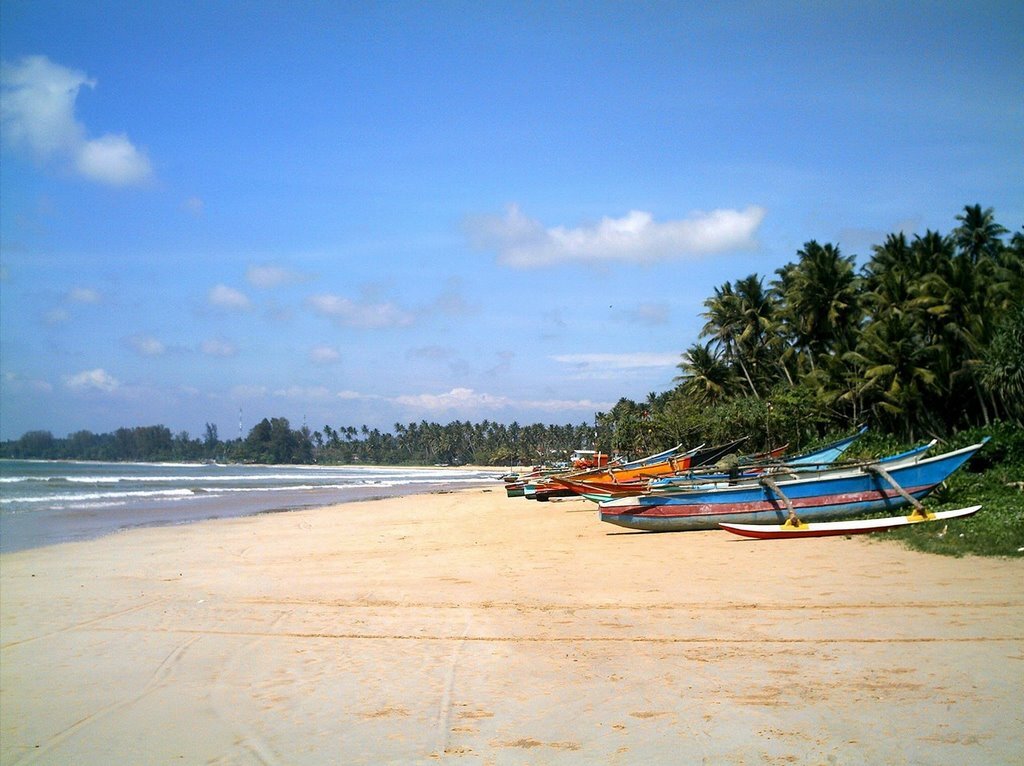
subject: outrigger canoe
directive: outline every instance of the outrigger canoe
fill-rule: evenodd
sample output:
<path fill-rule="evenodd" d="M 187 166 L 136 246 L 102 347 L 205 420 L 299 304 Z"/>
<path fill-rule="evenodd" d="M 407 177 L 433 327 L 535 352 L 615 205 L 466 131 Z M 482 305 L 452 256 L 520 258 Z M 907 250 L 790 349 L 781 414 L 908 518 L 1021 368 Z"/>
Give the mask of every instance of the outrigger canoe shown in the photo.
<path fill-rule="evenodd" d="M 568 472 L 564 470 L 542 468 L 538 467 L 524 475 L 510 474 L 504 478 L 508 497 L 523 496 L 527 487 L 532 487 L 530 493 L 532 495 L 537 485 L 542 485 L 548 482 L 551 477 L 568 475 L 577 476 L 590 475 L 594 473 L 594 469 L 576 470 Z M 618 458 L 597 471 L 603 471 L 613 468 L 634 468 L 659 463 L 678 455 L 683 447 L 679 444 L 669 449 L 629 462 L 622 462 Z"/>
<path fill-rule="evenodd" d="M 875 463 L 819 476 L 778 480 L 766 476 L 754 483 L 687 490 L 669 494 L 651 494 L 613 499 L 599 504 L 599 519 L 626 528 L 649 531 L 677 531 L 717 529 L 720 523 L 745 524 L 780 524 L 794 515 L 804 522 L 837 520 L 877 512 L 896 511 L 925 497 L 983 447 L 985 441 L 965 448 L 940 455 L 887 466 Z"/>
<path fill-rule="evenodd" d="M 668 475 L 684 471 L 692 467 L 713 463 L 725 455 L 731 453 L 745 438 L 727 444 L 709 448 L 702 446 L 681 454 L 671 454 L 662 459 L 656 460 L 647 459 L 613 468 L 592 469 L 583 473 L 572 474 L 572 478 L 602 481 L 624 481 L 639 480 Z M 532 486 L 528 484 L 524 489 L 524 496 L 528 498 L 543 501 L 553 497 L 573 496 L 573 491 L 554 482 L 552 476 Z"/>
<path fill-rule="evenodd" d="M 684 475 L 654 479 L 644 482 L 633 482 L 621 484 L 553 477 L 550 480 L 572 489 L 576 494 L 598 503 L 618 498 L 648 494 L 673 494 L 700 489 L 709 489 L 755 484 L 767 477 L 778 481 L 785 477 L 822 477 L 839 472 L 848 472 L 853 469 L 875 463 L 886 466 L 905 463 L 920 458 L 935 445 L 936 441 L 932 441 L 904 452 L 872 461 L 866 460 L 842 463 L 832 463 L 810 460 L 812 452 L 795 462 L 775 463 L 744 467 L 741 472 L 731 475 L 712 469 L 713 472 L 691 471 Z M 821 448 L 823 456 L 831 452 L 832 447 Z"/>
<path fill-rule="evenodd" d="M 723 522 L 719 524 L 721 528 L 740 536 L 759 539 L 789 539 L 805 537 L 816 537 L 848 535 L 885 531 L 914 524 L 960 518 L 972 515 L 981 509 L 981 504 L 953 510 L 921 514 L 916 512 L 905 516 L 858 520 L 788 524 L 736 524 Z"/>

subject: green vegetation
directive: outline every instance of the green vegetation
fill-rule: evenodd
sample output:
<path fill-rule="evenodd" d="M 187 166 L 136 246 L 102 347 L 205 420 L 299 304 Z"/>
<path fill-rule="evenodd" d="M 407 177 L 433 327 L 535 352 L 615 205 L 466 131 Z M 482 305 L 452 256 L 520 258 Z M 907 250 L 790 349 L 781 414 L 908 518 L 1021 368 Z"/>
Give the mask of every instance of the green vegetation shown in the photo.
<path fill-rule="evenodd" d="M 893 534 L 916 547 L 943 553 L 1021 554 L 1024 547 L 1023 493 L 1024 473 L 1024 229 L 1013 234 L 996 222 L 992 209 L 967 205 L 950 235 L 929 231 L 909 239 L 903 233 L 889 234 L 861 268 L 835 244 L 808 241 L 768 284 L 757 273 L 718 286 L 704 304 L 702 336 L 683 353 L 676 387 L 638 402 L 623 398 L 608 412 L 597 413 L 593 424 L 555 426 L 460 422 L 394 424 L 394 433 L 354 426 L 292 429 L 285 418 L 264 419 L 243 439 L 222 442 L 210 423 L 202 440 L 158 426 L 119 429 L 111 435 L 83 431 L 62 439 L 36 431 L 0 445 L 1 457 L 118 460 L 214 460 L 286 463 L 462 464 L 506 465 L 562 459 L 571 449 L 589 447 L 636 457 L 680 444 L 723 443 L 745 436 L 744 451 L 756 452 L 787 443 L 792 451 L 807 449 L 869 424 L 872 432 L 856 446 L 863 456 L 887 454 L 934 436 L 951 448 L 991 435 L 993 441 L 928 504 L 937 509 L 982 503 L 986 508 L 975 518 L 949 523 L 945 535 L 926 524 Z"/>
<path fill-rule="evenodd" d="M 947 510 L 981 503 L 983 509 L 975 516 L 946 523 L 923 524 L 891 531 L 875 539 L 896 539 L 917 550 L 950 555 L 1024 556 L 1024 434 L 1024 429 L 1001 425 L 996 427 L 972 429 L 958 434 L 948 446 L 953 449 L 973 443 L 989 435 L 991 440 L 980 453 L 925 502 L 929 511 Z"/>

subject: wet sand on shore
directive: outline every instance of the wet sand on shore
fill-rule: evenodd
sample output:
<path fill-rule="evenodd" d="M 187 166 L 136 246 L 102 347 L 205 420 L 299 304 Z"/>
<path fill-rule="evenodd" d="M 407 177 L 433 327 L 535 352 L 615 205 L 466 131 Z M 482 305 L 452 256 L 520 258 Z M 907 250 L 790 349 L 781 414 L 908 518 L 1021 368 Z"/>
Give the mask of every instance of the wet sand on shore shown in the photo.
<path fill-rule="evenodd" d="M 492 488 L 403 497 L 302 511 L 146 529 L 0 556 L 0 763 L 507 764 L 647 763 L 998 764 L 1022 761 L 1024 673 L 1024 560 L 940 557 L 912 552 L 876 537 L 754 542 L 719 532 L 638 534 L 599 522 L 592 504 L 580 500 L 543 504 L 507 498 L 498 483 Z"/>

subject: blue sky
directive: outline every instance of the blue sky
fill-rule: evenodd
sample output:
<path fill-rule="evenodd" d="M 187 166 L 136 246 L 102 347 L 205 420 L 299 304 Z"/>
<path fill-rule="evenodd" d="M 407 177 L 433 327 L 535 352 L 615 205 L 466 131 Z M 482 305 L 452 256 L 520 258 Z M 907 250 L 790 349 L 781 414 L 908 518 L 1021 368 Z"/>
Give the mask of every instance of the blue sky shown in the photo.
<path fill-rule="evenodd" d="M 809 239 L 835 243 L 862 261 L 888 232 L 951 231 L 964 204 L 992 206 L 1000 223 L 1016 231 L 1024 220 L 1024 7 L 1019 3 L 660 3 L 30 2 L 2 0 L 3 132 L 0 199 L 0 438 L 44 428 L 56 434 L 158 423 L 199 436 L 210 421 L 225 439 L 268 415 L 316 427 L 462 419 L 557 423 L 583 423 L 624 396 L 639 400 L 672 386 L 681 354 L 699 335 L 703 302 L 720 283 L 756 272 L 769 278 Z"/>

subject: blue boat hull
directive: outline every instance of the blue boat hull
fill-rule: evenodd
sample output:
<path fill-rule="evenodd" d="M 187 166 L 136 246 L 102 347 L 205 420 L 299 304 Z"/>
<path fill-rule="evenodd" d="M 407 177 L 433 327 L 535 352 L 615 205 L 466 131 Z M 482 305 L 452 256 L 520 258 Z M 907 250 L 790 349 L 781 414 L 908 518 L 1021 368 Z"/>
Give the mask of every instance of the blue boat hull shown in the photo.
<path fill-rule="evenodd" d="M 785 499 L 767 486 L 750 484 L 742 486 L 623 498 L 601 503 L 599 509 L 600 520 L 628 528 L 649 531 L 681 531 L 716 529 L 719 523 L 782 523 L 789 516 Z M 778 486 L 791 503 L 800 519 L 806 522 L 842 519 L 867 513 L 896 511 L 909 505 L 908 501 L 881 476 L 862 470 L 826 477 L 779 481 Z M 981 448 L 982 444 L 889 469 L 890 476 L 909 494 L 919 500 L 925 497 Z"/>

